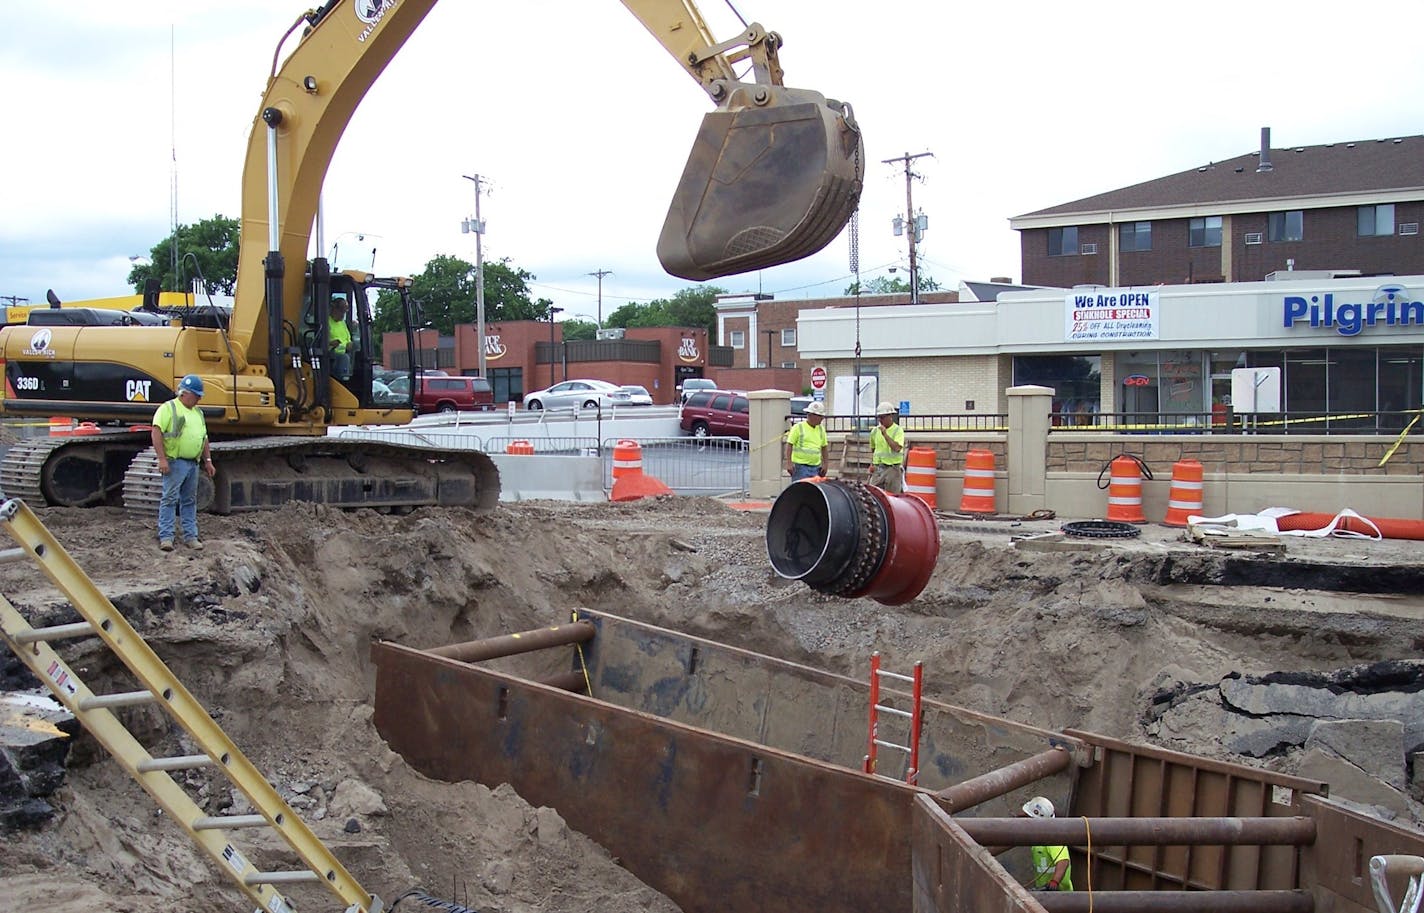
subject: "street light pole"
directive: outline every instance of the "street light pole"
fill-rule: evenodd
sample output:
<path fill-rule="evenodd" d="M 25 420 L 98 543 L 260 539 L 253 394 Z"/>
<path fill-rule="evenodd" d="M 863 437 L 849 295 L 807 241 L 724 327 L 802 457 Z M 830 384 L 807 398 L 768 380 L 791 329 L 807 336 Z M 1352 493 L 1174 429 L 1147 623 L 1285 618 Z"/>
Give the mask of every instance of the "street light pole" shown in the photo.
<path fill-rule="evenodd" d="M 602 280 L 604 276 L 613 274 L 611 271 L 601 269 L 587 274 L 598 278 L 597 311 L 597 327 L 602 330 L 602 316 L 601 293 Z"/>
<path fill-rule="evenodd" d="M 550 384 L 551 388 L 556 382 L 555 377 L 555 351 L 554 318 L 557 313 L 561 313 L 564 309 L 563 308 L 551 306 L 549 310 L 550 338 L 550 349 L 549 353 L 550 363 Z"/>
<path fill-rule="evenodd" d="M 484 284 L 482 252 L 482 238 L 484 227 L 480 212 L 480 198 L 482 194 L 482 180 L 479 174 L 461 176 L 475 183 L 476 198 L 475 203 L 475 215 L 472 226 L 467 224 L 467 230 L 473 230 L 475 234 L 476 256 L 476 328 L 478 347 L 478 372 L 481 377 L 487 377 Z"/>

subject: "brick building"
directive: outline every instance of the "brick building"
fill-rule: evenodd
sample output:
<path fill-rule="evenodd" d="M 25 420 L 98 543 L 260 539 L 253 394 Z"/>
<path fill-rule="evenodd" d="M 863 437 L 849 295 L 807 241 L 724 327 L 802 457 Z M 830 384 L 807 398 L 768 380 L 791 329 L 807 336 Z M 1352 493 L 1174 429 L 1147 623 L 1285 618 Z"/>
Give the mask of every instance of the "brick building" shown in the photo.
<path fill-rule="evenodd" d="M 1014 217 L 1009 224 L 1020 232 L 1022 274 L 1025 285 L 1069 287 L 1091 284 L 1116 287 L 1168 284 L 1261 281 L 1274 272 L 1326 270 L 1365 276 L 1424 274 L 1424 238 L 1418 231 L 1424 219 L 1424 136 L 1343 142 L 1301 147 L 1269 148 L 1269 130 L 1263 130 L 1262 149 L 1221 162 L 1210 162 L 1183 172 Z"/>
<path fill-rule="evenodd" d="M 640 384 L 648 389 L 656 405 L 676 402 L 676 386 L 686 377 L 714 376 L 707 371 L 719 353 L 712 352 L 706 329 L 679 327 L 629 328 L 619 338 L 564 341 L 561 323 L 542 321 L 508 321 L 486 325 L 486 367 L 496 403 L 522 402 L 524 395 L 570 378 L 593 378 L 617 384 Z M 442 336 L 428 329 L 416 334 L 416 364 L 454 374 L 477 375 L 480 353 L 474 324 L 456 325 L 453 336 Z M 385 333 L 383 340 L 384 366 L 402 370 L 412 362 L 402 333 Z"/>

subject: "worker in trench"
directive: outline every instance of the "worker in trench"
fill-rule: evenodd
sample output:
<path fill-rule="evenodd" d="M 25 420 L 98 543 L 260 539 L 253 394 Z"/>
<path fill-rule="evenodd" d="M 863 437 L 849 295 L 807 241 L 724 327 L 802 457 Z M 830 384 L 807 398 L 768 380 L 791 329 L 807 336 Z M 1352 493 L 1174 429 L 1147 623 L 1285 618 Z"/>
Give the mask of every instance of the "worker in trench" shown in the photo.
<path fill-rule="evenodd" d="M 1033 878 L 1028 886 L 1031 890 L 1072 891 L 1071 864 L 1067 846 L 1047 846 L 1033 845 L 1031 851 Z M 1056 817 L 1055 808 L 1050 800 L 1041 796 L 1031 798 L 1023 806 L 1016 816 L 1049 819 Z"/>

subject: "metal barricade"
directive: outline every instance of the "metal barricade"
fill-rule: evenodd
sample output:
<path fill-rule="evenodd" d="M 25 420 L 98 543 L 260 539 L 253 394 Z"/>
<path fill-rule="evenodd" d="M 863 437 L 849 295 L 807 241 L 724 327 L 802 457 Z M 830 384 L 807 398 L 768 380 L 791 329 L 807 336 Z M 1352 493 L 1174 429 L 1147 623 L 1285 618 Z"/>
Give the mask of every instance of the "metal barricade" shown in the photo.
<path fill-rule="evenodd" d="M 711 495 L 745 492 L 750 491 L 750 457 L 746 441 L 733 437 L 717 437 L 701 438 L 678 437 L 674 438 L 635 438 L 640 447 L 643 472 L 661 481 L 679 494 Z M 628 438 L 604 439 L 601 450 L 605 484 L 611 491 L 613 451 L 618 441 Z"/>

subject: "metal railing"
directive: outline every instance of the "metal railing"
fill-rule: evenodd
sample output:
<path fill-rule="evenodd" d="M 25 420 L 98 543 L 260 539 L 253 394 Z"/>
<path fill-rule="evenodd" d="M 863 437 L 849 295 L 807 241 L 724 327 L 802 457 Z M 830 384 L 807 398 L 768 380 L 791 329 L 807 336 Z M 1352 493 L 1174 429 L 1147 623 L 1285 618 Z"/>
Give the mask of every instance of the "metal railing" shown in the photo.
<path fill-rule="evenodd" d="M 945 414 L 901 415 L 898 419 L 901 428 L 908 433 L 913 432 L 958 433 L 1006 433 L 1008 429 L 1008 415 L 996 413 L 966 413 L 962 414 Z M 825 418 L 824 423 L 829 433 L 867 432 L 877 423 L 874 416 L 831 415 Z M 788 425 L 804 419 L 800 414 L 788 417 Z"/>
<path fill-rule="evenodd" d="M 1050 413 L 1050 433 L 1093 431 L 1129 434 L 1255 434 L 1278 435 L 1301 434 L 1348 434 L 1393 435 L 1405 430 L 1421 413 L 1417 410 L 1398 412 L 1337 412 L 1303 411 L 1241 415 L 1231 412 L 1169 413 L 1117 412 L 1082 413 Z M 1409 428 L 1414 433 L 1424 428 L 1424 422 Z"/>
<path fill-rule="evenodd" d="M 746 442 L 736 437 L 719 437 L 701 438 L 678 437 L 674 438 L 624 438 L 604 440 L 602 446 L 603 472 L 609 488 L 612 484 L 613 451 L 622 441 L 635 440 L 639 445 L 643 472 L 663 482 L 677 493 L 708 495 L 750 491 L 750 457 Z"/>

